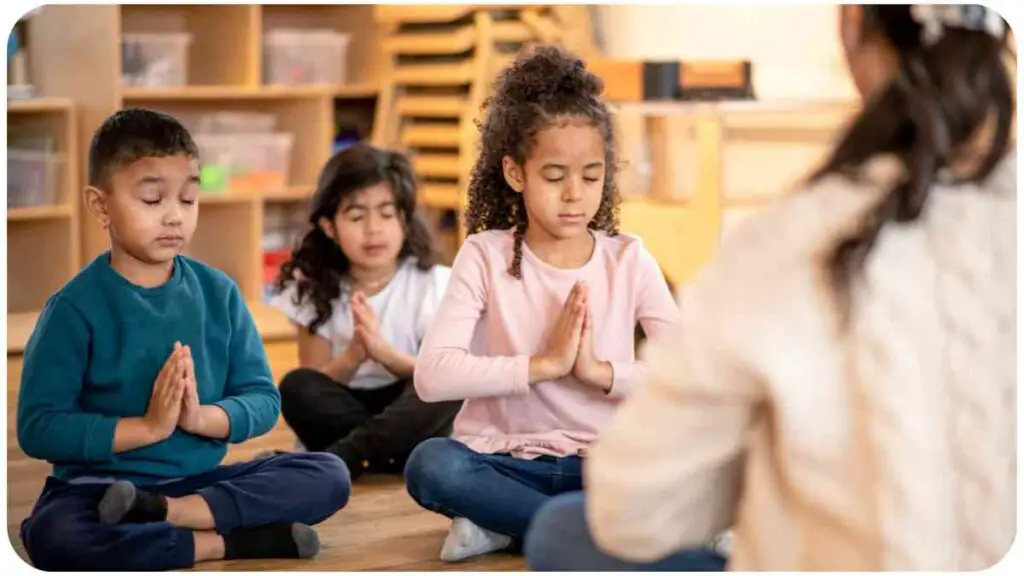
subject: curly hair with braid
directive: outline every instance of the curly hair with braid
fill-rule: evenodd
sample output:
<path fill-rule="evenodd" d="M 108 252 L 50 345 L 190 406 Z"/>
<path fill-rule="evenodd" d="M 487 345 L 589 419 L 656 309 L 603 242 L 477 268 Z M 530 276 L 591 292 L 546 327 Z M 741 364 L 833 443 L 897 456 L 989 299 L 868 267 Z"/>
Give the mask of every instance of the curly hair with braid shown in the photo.
<path fill-rule="evenodd" d="M 521 167 L 530 156 L 538 133 L 564 119 L 576 117 L 585 119 L 598 130 L 605 143 L 604 180 L 600 206 L 587 227 L 614 235 L 618 233 L 618 212 L 621 199 L 616 184 L 617 161 L 612 115 L 600 96 L 604 83 L 587 69 L 582 60 L 556 46 L 538 46 L 524 51 L 496 78 L 492 94 L 483 104 L 483 120 L 477 122 L 481 135 L 481 151 L 472 170 L 468 191 L 468 206 L 465 213 L 466 227 L 470 234 L 488 230 L 514 230 L 514 259 L 508 271 L 514 278 L 521 278 L 522 242 L 529 223 L 523 195 L 514 191 L 505 180 L 502 160 L 507 156 Z"/>
<path fill-rule="evenodd" d="M 313 304 L 316 316 L 307 328 L 312 335 L 332 314 L 332 301 L 339 297 L 352 264 L 337 242 L 328 236 L 320 226 L 323 219 L 333 221 L 344 200 L 364 189 L 385 182 L 390 185 L 405 237 L 398 256 L 399 261 L 412 255 L 421 270 L 428 270 L 438 261 L 430 231 L 417 209 L 415 176 L 410 161 L 402 154 L 377 148 L 364 144 L 358 144 L 337 153 L 327 162 L 320 175 L 308 218 L 310 229 L 298 242 L 288 261 L 283 264 L 275 283 L 275 288 L 280 291 L 293 284 L 297 287 L 293 302 L 297 305 L 307 300 Z"/>

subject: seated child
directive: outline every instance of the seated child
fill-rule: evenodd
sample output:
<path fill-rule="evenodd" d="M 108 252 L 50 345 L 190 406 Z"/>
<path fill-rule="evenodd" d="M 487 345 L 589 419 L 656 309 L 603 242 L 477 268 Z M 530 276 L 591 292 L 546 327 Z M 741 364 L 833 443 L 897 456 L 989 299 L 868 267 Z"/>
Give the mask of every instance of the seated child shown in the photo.
<path fill-rule="evenodd" d="M 415 360 L 424 333 L 445 290 L 451 269 L 435 264 L 431 235 L 417 210 L 415 176 L 407 159 L 399 154 L 360 144 L 337 153 L 323 168 L 308 220 L 312 226 L 283 267 L 277 282 L 279 293 L 271 302 L 297 324 L 301 367 L 285 376 L 280 385 L 283 416 L 307 450 L 335 453 L 346 462 L 354 480 L 364 471 L 400 473 L 411 450 L 423 439 L 448 435 L 460 402 L 426 403 L 419 399 L 411 382 Z"/>
<path fill-rule="evenodd" d="M 94 260 L 48 300 L 26 347 L 17 418 L 18 443 L 28 456 L 53 462 L 53 469 L 31 514 L 21 525 L 21 537 L 34 567 L 49 571 L 133 571 L 182 569 L 204 560 L 312 557 L 320 543 L 312 526 L 333 515 L 346 504 L 351 486 L 343 461 L 330 454 L 300 454 L 221 466 L 228 446 L 266 433 L 277 423 L 280 402 L 259 335 L 236 284 L 223 273 L 182 255 L 196 228 L 199 206 L 198 150 L 189 133 L 174 119 L 151 111 L 132 109 L 116 113 L 98 129 L 90 146 L 86 205 L 110 235 L 111 249 Z"/>
<path fill-rule="evenodd" d="M 644 382 L 644 365 L 635 361 L 634 330 L 638 322 L 653 341 L 677 323 L 678 312 L 659 267 L 637 237 L 618 233 L 615 147 L 610 113 L 599 97 L 603 85 L 579 60 L 558 48 L 546 47 L 522 54 L 499 78 L 482 126 L 482 149 L 470 182 L 467 221 L 471 234 L 454 262 L 452 280 L 424 340 L 413 380 L 424 401 L 466 400 L 454 423 L 454 439 L 430 439 L 412 453 L 405 471 L 408 491 L 421 506 L 454 519 L 440 558 L 450 561 L 509 547 L 522 539 L 535 512 L 552 496 L 582 489 L 581 460 L 612 418 L 618 404 Z"/>

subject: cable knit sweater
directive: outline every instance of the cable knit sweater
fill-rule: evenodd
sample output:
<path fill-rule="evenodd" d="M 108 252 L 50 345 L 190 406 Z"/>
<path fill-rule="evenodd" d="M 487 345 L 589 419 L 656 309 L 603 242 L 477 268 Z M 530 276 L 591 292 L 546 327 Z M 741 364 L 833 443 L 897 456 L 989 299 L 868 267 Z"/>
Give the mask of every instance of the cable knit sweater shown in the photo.
<path fill-rule="evenodd" d="M 921 219 L 908 225 L 887 224 L 852 289 L 849 326 L 841 326 L 838 303 L 823 266 L 837 242 L 878 201 L 895 172 L 892 163 L 874 162 L 862 184 L 835 176 L 768 208 L 739 228 L 716 260 L 680 296 L 683 323 L 673 336 L 647 348 L 652 381 L 623 406 L 614 424 L 593 450 L 586 469 L 589 519 L 596 541 L 612 553 L 641 562 L 701 543 L 733 525 L 732 570 L 976 570 L 996 564 L 1008 551 L 1015 535 L 1016 503 L 1016 270 L 1016 155 L 1012 152 L 983 186 L 935 187 Z"/>

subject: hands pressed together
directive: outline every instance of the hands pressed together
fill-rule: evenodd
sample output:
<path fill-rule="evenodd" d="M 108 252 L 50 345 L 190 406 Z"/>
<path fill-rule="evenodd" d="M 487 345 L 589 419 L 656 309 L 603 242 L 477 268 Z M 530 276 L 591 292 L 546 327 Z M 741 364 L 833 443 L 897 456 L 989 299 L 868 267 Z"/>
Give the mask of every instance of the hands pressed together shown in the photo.
<path fill-rule="evenodd" d="M 532 359 L 531 368 L 532 381 L 555 379 L 571 374 L 583 383 L 600 389 L 606 392 L 611 390 L 613 373 L 610 363 L 601 361 L 595 357 L 593 347 L 593 322 L 587 304 L 588 288 L 583 282 L 577 282 L 571 290 L 559 315 L 549 333 L 543 351 Z"/>
<path fill-rule="evenodd" d="M 146 414 L 141 418 L 157 441 L 165 439 L 172 435 L 176 427 L 180 427 L 187 432 L 198 435 L 204 428 L 204 418 L 199 401 L 193 360 L 190 347 L 176 341 L 174 348 L 157 377 L 154 383 L 151 399 Z"/>
<path fill-rule="evenodd" d="M 344 353 L 351 367 L 357 367 L 367 360 L 372 360 L 380 364 L 399 377 L 407 377 L 411 375 L 414 368 L 414 358 L 393 347 L 383 336 L 375 313 L 367 297 L 360 291 L 352 293 L 351 304 L 354 330 L 353 337 Z"/>
<path fill-rule="evenodd" d="M 374 311 L 365 295 L 361 292 L 355 292 L 352 297 L 351 304 L 354 326 L 354 332 L 349 347 L 354 357 L 362 361 L 369 359 L 381 362 L 390 346 L 380 335 L 379 325 Z"/>

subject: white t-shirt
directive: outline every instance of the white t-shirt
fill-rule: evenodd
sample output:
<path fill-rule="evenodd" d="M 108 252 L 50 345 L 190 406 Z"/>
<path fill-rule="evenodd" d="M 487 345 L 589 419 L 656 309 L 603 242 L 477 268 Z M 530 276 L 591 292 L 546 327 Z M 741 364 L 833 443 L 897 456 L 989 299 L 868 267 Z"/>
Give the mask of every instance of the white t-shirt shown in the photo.
<path fill-rule="evenodd" d="M 376 315 L 382 337 L 395 348 L 409 355 L 416 356 L 427 327 L 444 295 L 451 273 L 450 268 L 438 264 L 425 272 L 416 266 L 416 258 L 408 257 L 399 267 L 393 279 L 380 292 L 367 298 Z M 344 352 L 352 338 L 354 331 L 348 286 L 343 286 L 340 296 L 331 302 L 332 314 L 315 332 L 332 343 L 332 356 L 336 357 Z M 273 297 L 270 304 L 284 312 L 294 323 L 308 327 L 316 317 L 315 307 L 307 300 L 295 305 L 296 288 L 293 283 Z M 377 389 L 393 383 L 399 379 L 379 363 L 367 359 L 345 385 L 354 389 Z"/>

